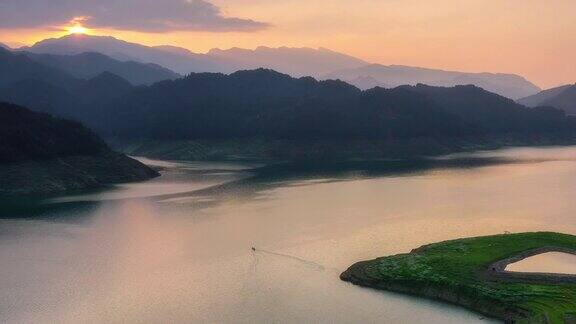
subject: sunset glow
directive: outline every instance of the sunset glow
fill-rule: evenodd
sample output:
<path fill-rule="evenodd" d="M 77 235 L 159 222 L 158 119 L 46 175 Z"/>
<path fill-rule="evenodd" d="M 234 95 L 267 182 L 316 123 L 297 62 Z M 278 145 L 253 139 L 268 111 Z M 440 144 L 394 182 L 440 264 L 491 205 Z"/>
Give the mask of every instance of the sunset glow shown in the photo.
<path fill-rule="evenodd" d="M 68 32 L 71 34 L 87 34 L 88 30 L 84 27 L 80 25 L 76 25 L 68 28 Z"/>
<path fill-rule="evenodd" d="M 0 323 L 224 323 L 343 324 L 362 323 L 468 324 L 511 323 L 576 324 L 576 58 L 576 0 L 0 0 L 0 261 Z"/>
<path fill-rule="evenodd" d="M 576 68 L 572 58 L 576 55 L 576 20 L 571 16 L 576 10 L 576 0 L 525 1 L 472 0 L 464 2 L 453 0 L 423 1 L 386 1 L 362 0 L 352 3 L 346 0 L 322 1 L 291 0 L 287 1 L 238 0 L 210 0 L 223 17 L 237 18 L 267 24 L 262 27 L 222 28 L 222 18 L 216 18 L 212 24 L 218 26 L 182 27 L 179 21 L 164 21 L 171 17 L 151 21 L 150 26 L 143 26 L 143 20 L 155 12 L 151 9 L 136 19 L 132 13 L 121 6 L 122 12 L 110 12 L 99 20 L 88 16 L 98 14 L 97 8 L 89 12 L 77 11 L 85 16 L 58 23 L 0 29 L 0 41 L 6 43 L 23 43 L 29 45 L 46 38 L 63 36 L 63 32 L 73 34 L 110 35 L 127 41 L 150 45 L 171 45 L 183 47 L 202 54 L 213 48 L 255 48 L 259 46 L 280 47 L 323 47 L 358 57 L 373 63 L 406 65 L 472 72 L 495 72 L 519 74 L 544 88 L 575 82 Z M 164 22 L 160 27 L 154 25 L 157 21 Z"/>
<path fill-rule="evenodd" d="M 88 34 L 89 30 L 85 27 L 84 28 L 83 24 L 88 18 L 89 17 L 79 16 L 81 17 L 76 17 L 70 21 L 69 26 L 65 28 L 68 33 L 71 34 Z"/>

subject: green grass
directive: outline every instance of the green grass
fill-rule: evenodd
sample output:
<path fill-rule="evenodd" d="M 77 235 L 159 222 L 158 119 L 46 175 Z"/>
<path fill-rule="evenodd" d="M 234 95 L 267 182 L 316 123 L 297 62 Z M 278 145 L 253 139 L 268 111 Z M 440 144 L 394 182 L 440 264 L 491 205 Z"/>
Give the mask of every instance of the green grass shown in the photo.
<path fill-rule="evenodd" d="M 556 284 L 517 280 L 491 279 L 486 274 L 492 263 L 515 256 L 525 251 L 546 247 L 568 248 L 576 250 L 576 236 L 554 233 L 525 233 L 464 239 L 444 242 L 421 247 L 409 254 L 404 254 L 357 263 L 341 275 L 342 279 L 359 285 L 381 289 L 407 293 L 424 297 L 441 300 L 464 306 L 475 311 L 513 323 L 564 323 L 568 315 L 576 313 L 576 283 L 562 283 Z"/>

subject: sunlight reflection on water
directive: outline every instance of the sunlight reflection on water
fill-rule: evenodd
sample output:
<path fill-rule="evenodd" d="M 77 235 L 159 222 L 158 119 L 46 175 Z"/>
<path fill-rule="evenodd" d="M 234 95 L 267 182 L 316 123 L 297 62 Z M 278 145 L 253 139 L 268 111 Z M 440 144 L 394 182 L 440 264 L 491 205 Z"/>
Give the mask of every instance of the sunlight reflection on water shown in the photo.
<path fill-rule="evenodd" d="M 477 315 L 458 308 L 415 298 L 363 289 L 340 281 L 337 275 L 355 261 L 391 254 L 403 253 L 424 244 L 454 238 L 496 233 L 547 230 L 576 233 L 572 220 L 576 210 L 576 163 L 569 157 L 576 157 L 576 148 L 560 148 L 560 161 L 554 161 L 554 149 L 519 149 L 499 151 L 492 154 L 508 157 L 545 157 L 548 162 L 500 164 L 461 168 L 420 169 L 394 174 L 365 169 L 361 172 L 303 173 L 299 169 L 249 177 L 239 166 L 233 175 L 210 175 L 222 166 L 195 164 L 194 172 L 168 165 L 163 177 L 150 183 L 122 186 L 123 193 L 103 192 L 77 198 L 65 198 L 51 202 L 95 200 L 97 208 L 78 212 L 81 222 L 70 222 L 69 218 L 41 217 L 0 220 L 0 322 L 119 323 L 197 322 L 250 323 L 320 322 L 325 323 L 379 322 L 388 323 L 488 323 Z M 251 246 L 270 253 L 253 253 Z"/>

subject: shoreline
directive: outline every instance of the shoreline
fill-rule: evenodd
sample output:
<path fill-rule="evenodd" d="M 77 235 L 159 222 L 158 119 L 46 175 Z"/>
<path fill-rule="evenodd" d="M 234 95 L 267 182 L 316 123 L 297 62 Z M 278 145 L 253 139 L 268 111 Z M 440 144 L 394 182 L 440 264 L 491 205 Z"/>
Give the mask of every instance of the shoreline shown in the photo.
<path fill-rule="evenodd" d="M 502 320 L 506 323 L 526 323 L 560 324 L 573 323 L 576 318 L 576 275 L 537 273 L 513 273 L 505 270 L 507 265 L 532 256 L 548 252 L 563 252 L 576 255 L 576 236 L 543 232 L 499 235 L 455 240 L 426 245 L 407 253 L 355 263 L 340 275 L 341 280 L 363 287 L 412 295 L 459 306 L 491 318 Z"/>

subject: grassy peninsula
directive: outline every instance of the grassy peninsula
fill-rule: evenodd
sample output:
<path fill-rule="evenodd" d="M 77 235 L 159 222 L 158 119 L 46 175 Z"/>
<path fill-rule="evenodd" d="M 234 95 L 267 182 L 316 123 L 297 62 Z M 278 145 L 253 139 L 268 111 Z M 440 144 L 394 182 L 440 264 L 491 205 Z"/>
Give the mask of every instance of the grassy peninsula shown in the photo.
<path fill-rule="evenodd" d="M 576 323 L 576 282 L 574 277 L 539 274 L 533 276 L 526 274 L 515 275 L 503 273 L 502 260 L 517 260 L 523 256 L 534 255 L 535 251 L 576 251 L 576 236 L 555 233 L 541 232 L 503 235 L 463 239 L 443 242 L 424 246 L 414 250 L 410 253 L 376 259 L 357 263 L 341 274 L 341 279 L 362 286 L 414 295 L 456 304 L 489 316 L 504 320 L 507 323 Z"/>

